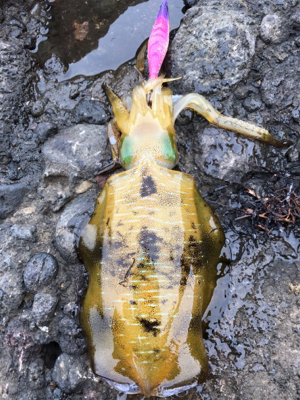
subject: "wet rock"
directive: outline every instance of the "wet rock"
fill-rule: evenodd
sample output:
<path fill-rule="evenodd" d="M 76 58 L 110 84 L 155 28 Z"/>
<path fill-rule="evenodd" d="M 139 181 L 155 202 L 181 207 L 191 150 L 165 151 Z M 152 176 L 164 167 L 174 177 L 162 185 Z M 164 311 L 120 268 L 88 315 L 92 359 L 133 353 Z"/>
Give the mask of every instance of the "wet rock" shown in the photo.
<path fill-rule="evenodd" d="M 44 145 L 43 150 L 46 166 L 44 173 L 44 187 L 40 189 L 40 194 L 45 200 L 45 204 L 49 204 L 49 206 L 53 211 L 57 211 L 69 201 L 70 201 L 76 190 L 80 192 L 88 187 L 88 182 L 83 185 L 82 178 L 84 181 L 93 179 L 95 172 L 100 169 L 104 162 L 107 162 L 111 157 L 110 149 L 107 146 L 107 136 L 105 126 L 89 125 L 78 125 L 62 131 L 53 138 L 49 139 Z"/>
<path fill-rule="evenodd" d="M 77 325 L 74 319 L 68 317 L 64 317 L 59 324 L 59 330 L 61 335 L 59 342 L 61 348 L 63 352 L 70 354 L 77 355 L 85 353 L 87 350 L 86 342 L 82 334 L 81 329 Z"/>
<path fill-rule="evenodd" d="M 34 389 L 42 388 L 44 385 L 44 363 L 42 359 L 38 358 L 30 363 L 28 370 L 28 379 L 30 387 Z"/>
<path fill-rule="evenodd" d="M 15 26 L 17 27 L 23 32 L 27 31 L 26 25 L 20 20 L 18 18 L 14 17 L 15 18 L 9 19 L 11 20 L 7 23 L 11 26 Z"/>
<path fill-rule="evenodd" d="M 219 91 L 223 87 L 230 87 L 245 78 L 249 73 L 255 50 L 256 31 L 253 21 L 243 10 L 235 11 L 226 4 L 223 9 L 218 3 L 207 6 L 196 6 L 188 10 L 170 47 L 170 60 L 172 77 L 182 77 L 182 81 L 173 83 L 174 88 L 181 93 L 197 92 L 205 94 Z"/>
<path fill-rule="evenodd" d="M 0 289 L 3 293 L 3 297 L 1 300 L 1 307 L 8 312 L 18 309 L 22 302 L 24 297 L 24 288 L 22 279 L 21 274 L 16 271 L 12 270 L 6 272 L 2 277 L 0 281 Z"/>
<path fill-rule="evenodd" d="M 280 110 L 293 105 L 291 104 L 300 105 L 300 84 L 298 76 L 298 72 L 299 65 L 297 59 L 293 57 L 289 57 L 289 58 L 270 69 L 266 72 L 261 85 L 261 94 L 263 102 L 269 107 Z M 279 115 L 273 112 L 271 114 L 270 118 L 274 118 L 277 122 L 281 111 L 279 111 Z M 285 116 L 282 117 L 286 120 Z"/>
<path fill-rule="evenodd" d="M 88 221 L 94 209 L 97 195 L 96 191 L 92 190 L 80 196 L 79 196 L 69 205 L 68 205 L 59 218 L 56 228 L 55 236 L 56 246 L 61 256 L 70 263 L 74 263 L 78 261 L 76 251 L 76 244 L 81 226 Z"/>
<path fill-rule="evenodd" d="M 35 255 L 30 259 L 25 268 L 24 275 L 24 282 L 26 287 L 30 292 L 34 294 L 38 292 L 42 288 L 50 284 L 55 278 L 57 274 L 58 270 L 58 265 L 56 260 L 51 254 L 45 253 L 40 253 Z"/>
<path fill-rule="evenodd" d="M 10 229 L 11 235 L 16 238 L 19 239 L 32 242 L 35 242 L 36 240 L 35 233 L 36 235 L 36 226 L 30 225 L 22 225 L 14 224 Z"/>
<path fill-rule="evenodd" d="M 76 105 L 73 111 L 73 116 L 76 123 L 80 123 L 85 122 L 91 124 L 97 124 L 102 125 L 109 121 L 110 117 L 107 110 L 104 105 L 97 101 L 93 100 L 87 100 L 83 99 Z"/>
<path fill-rule="evenodd" d="M 189 7 L 191 7 L 195 5 L 200 1 L 198 0 L 184 0 L 185 5 Z"/>
<path fill-rule="evenodd" d="M 76 317 L 78 314 L 79 310 L 79 306 L 75 302 L 71 302 L 67 304 L 66 304 L 64 308 L 64 313 L 69 315 L 73 317 Z"/>
<path fill-rule="evenodd" d="M 83 363 L 81 358 L 69 355 L 62 353 L 58 358 L 55 364 L 54 369 L 52 375 L 53 380 L 59 387 L 62 391 L 68 394 L 75 392 L 85 381 L 85 366 Z"/>
<path fill-rule="evenodd" d="M 6 332 L 5 339 L 5 343 L 9 348 L 13 350 L 14 359 L 18 366 L 18 364 L 31 359 L 39 353 L 41 349 L 41 347 L 37 339 L 36 332 L 30 329 L 29 321 L 23 320 L 19 318 L 15 318 L 9 322 Z"/>
<path fill-rule="evenodd" d="M 37 136 L 38 139 L 40 143 L 44 143 L 47 139 L 55 135 L 57 135 L 56 134 L 58 130 L 57 126 L 53 123 L 47 122 L 43 122 L 39 124 L 38 125 L 34 132 Z"/>
<path fill-rule="evenodd" d="M 252 112 L 256 111 L 260 108 L 262 104 L 260 100 L 257 98 L 251 97 L 247 97 L 243 102 L 243 106 L 247 111 Z"/>
<path fill-rule="evenodd" d="M 12 184 L 0 184 L 0 219 L 5 219 L 15 211 L 20 205 L 24 199 L 24 197 L 29 189 L 28 182 L 22 181 L 24 182 L 20 182 Z"/>
<path fill-rule="evenodd" d="M 293 148 L 289 150 L 287 154 L 288 159 L 290 162 L 294 162 L 298 161 L 299 157 L 299 151 L 295 148 Z"/>
<path fill-rule="evenodd" d="M 242 84 L 239 84 L 234 92 L 236 98 L 240 100 L 245 99 L 248 97 L 249 93 L 249 88 L 246 86 Z"/>
<path fill-rule="evenodd" d="M 44 111 L 44 105 L 42 101 L 39 100 L 35 102 L 32 105 L 31 109 L 31 113 L 34 117 L 38 117 L 42 115 Z"/>
<path fill-rule="evenodd" d="M 10 37 L 13 38 L 20 38 L 20 37 L 22 34 L 22 30 L 20 29 L 16 29 L 10 32 Z"/>
<path fill-rule="evenodd" d="M 45 399 L 43 390 L 37 390 L 27 389 L 29 390 L 22 391 L 19 395 L 17 399 L 20 400 L 41 400 Z"/>
<path fill-rule="evenodd" d="M 253 154 L 254 150 L 254 143 L 238 136 L 231 132 L 227 131 L 211 126 L 208 126 L 203 132 L 199 134 L 198 138 L 201 151 L 197 152 L 195 159 L 196 165 L 207 174 L 219 179 L 240 181 L 247 170 L 247 163 Z M 213 152 L 211 150 L 212 147 L 217 150 Z"/>
<path fill-rule="evenodd" d="M 107 157 L 106 149 L 107 143 L 107 139 L 106 128 L 102 126 L 81 124 L 63 130 L 53 138 L 48 140 L 43 147 L 43 154 L 45 158 L 46 164 L 45 176 L 51 176 L 51 170 L 58 169 L 61 173 L 66 172 L 68 176 L 78 176 L 88 178 L 93 177 L 95 171 L 102 166 L 101 161 Z"/>
<path fill-rule="evenodd" d="M 0 57 L 1 61 L 0 68 L 0 74 L 1 78 L 0 83 L 0 129 L 1 133 L 0 138 L 0 162 L 5 163 L 9 162 L 11 158 L 11 139 L 13 131 L 13 124 L 21 118 L 21 108 L 23 107 L 24 97 L 24 84 L 26 73 L 30 67 L 30 59 L 27 57 L 26 52 L 22 47 L 0 39 Z"/>
<path fill-rule="evenodd" d="M 36 39 L 32 37 L 29 37 L 24 40 L 24 44 L 23 46 L 25 49 L 34 50 L 36 46 Z"/>
<path fill-rule="evenodd" d="M 300 8 L 296 8 L 296 9 L 293 13 L 291 17 L 291 20 L 294 27 L 298 30 L 300 30 Z"/>
<path fill-rule="evenodd" d="M 265 43 L 280 43 L 287 39 L 289 35 L 289 31 L 287 21 L 283 20 L 278 14 L 267 14 L 263 19 L 260 28 L 260 35 Z"/>
<path fill-rule="evenodd" d="M 56 76 L 62 74 L 64 71 L 64 65 L 60 59 L 56 54 L 52 54 L 51 58 L 46 61 L 44 67 L 44 72 L 49 76 Z"/>
<path fill-rule="evenodd" d="M 54 313 L 58 300 L 55 296 L 48 294 L 37 293 L 34 297 L 34 301 L 32 309 L 32 313 L 33 317 L 38 325 L 44 324 L 50 321 Z"/>

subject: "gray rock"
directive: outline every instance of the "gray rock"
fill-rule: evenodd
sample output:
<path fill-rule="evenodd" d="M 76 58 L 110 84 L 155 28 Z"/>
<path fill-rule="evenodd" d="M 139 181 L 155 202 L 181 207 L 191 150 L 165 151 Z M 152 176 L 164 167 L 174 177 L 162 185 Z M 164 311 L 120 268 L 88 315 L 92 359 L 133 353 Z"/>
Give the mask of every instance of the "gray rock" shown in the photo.
<path fill-rule="evenodd" d="M 44 66 L 44 70 L 46 74 L 52 76 L 56 76 L 63 73 L 65 68 L 63 63 L 60 59 L 56 54 L 52 54 L 51 58 L 46 61 Z"/>
<path fill-rule="evenodd" d="M 23 320 L 19 317 L 18 317 L 11 320 L 8 325 L 6 331 L 5 339 L 5 343 L 8 348 L 12 349 L 15 361 L 17 365 L 21 362 L 28 361 L 26 360 L 31 359 L 39 353 L 41 349 L 41 346 L 39 342 L 35 331 L 31 330 L 30 327 L 29 321 Z"/>
<path fill-rule="evenodd" d="M 44 105 L 42 101 L 38 100 L 39 101 L 34 102 L 31 107 L 31 113 L 34 117 L 38 117 L 42 115 L 44 111 Z"/>
<path fill-rule="evenodd" d="M 26 287 L 30 292 L 35 294 L 42 288 L 51 283 L 55 278 L 57 274 L 58 269 L 58 265 L 56 260 L 51 254 L 45 253 L 38 253 L 31 258 L 27 264 L 25 268 L 24 275 L 24 282 Z"/>
<path fill-rule="evenodd" d="M 252 112 L 259 110 L 262 104 L 262 103 L 258 98 L 252 97 L 247 97 L 243 102 L 243 106 L 247 111 Z"/>
<path fill-rule="evenodd" d="M 21 274 L 15 270 L 11 270 L 6 272 L 2 277 L 0 281 L 0 288 L 4 294 L 1 302 L 2 308 L 9 312 L 18 309 L 22 302 L 24 297 L 24 292 L 25 292 L 22 279 Z"/>
<path fill-rule="evenodd" d="M 51 170 L 57 169 L 68 174 L 68 176 L 74 175 L 86 178 L 92 178 L 95 171 L 100 168 L 103 155 L 105 155 L 105 149 L 107 145 L 107 139 L 106 128 L 102 126 L 81 124 L 63 130 L 53 138 L 49 139 L 43 147 L 43 154 L 45 158 L 46 164 L 45 176 L 51 176 Z"/>
<path fill-rule="evenodd" d="M 28 182 L 20 182 L 12 184 L 0 184 L 0 219 L 5 219 L 15 211 L 19 207 L 22 202 L 27 191 L 29 191 Z"/>
<path fill-rule="evenodd" d="M 94 209 L 97 195 L 96 191 L 92 190 L 82 195 L 77 197 L 73 202 L 68 205 L 59 218 L 56 228 L 55 236 L 56 246 L 61 256 L 70 263 L 74 263 L 78 261 L 76 250 L 76 243 L 80 234 L 80 228 L 84 223 L 88 221 Z"/>
<path fill-rule="evenodd" d="M 300 83 L 298 73 L 299 65 L 297 59 L 293 57 L 289 57 L 289 58 L 270 69 L 266 72 L 261 85 L 261 96 L 264 103 L 269 107 L 280 110 L 293 104 L 294 104 L 296 110 L 300 104 Z M 271 114 L 270 119 L 273 116 L 276 121 L 278 121 L 278 115 L 273 111 Z"/>
<path fill-rule="evenodd" d="M 34 300 L 32 309 L 32 313 L 33 317 L 38 325 L 43 324 L 44 324 L 50 321 L 53 315 L 58 301 L 57 297 L 53 296 L 49 294 L 38 293 L 34 296 Z"/>
<path fill-rule="evenodd" d="M 25 24 L 19 19 L 15 17 L 14 17 L 8 21 L 8 24 L 12 26 L 16 26 L 16 27 L 20 28 L 21 31 L 25 32 L 27 29 Z"/>
<path fill-rule="evenodd" d="M 300 30 L 300 8 L 298 7 L 293 13 L 291 17 L 291 20 L 294 27 L 298 30 Z"/>
<path fill-rule="evenodd" d="M 223 87 L 230 87 L 245 78 L 249 73 L 255 50 L 256 31 L 253 21 L 248 15 L 241 10 L 237 11 L 231 9 L 228 5 L 223 8 L 214 4 L 207 6 L 196 6 L 188 10 L 170 47 L 170 56 L 172 77 L 182 77 L 182 81 L 173 83 L 174 88 L 185 94 L 190 92 L 209 93 L 219 91 Z"/>
<path fill-rule="evenodd" d="M 105 126 L 89 125 L 78 125 L 63 130 L 53 138 L 49 139 L 43 147 L 43 152 L 45 159 L 46 167 L 44 173 L 44 187 L 39 189 L 40 195 L 45 199 L 45 203 L 55 212 L 62 208 L 72 197 L 76 191 L 76 185 L 82 184 L 82 179 L 89 180 L 93 179 L 95 172 L 100 169 L 103 163 L 111 159 L 110 149 L 107 145 L 107 136 Z M 88 189 L 88 180 L 85 185 Z"/>
<path fill-rule="evenodd" d="M 289 35 L 289 31 L 287 21 L 283 20 L 278 14 L 267 14 L 263 19 L 260 28 L 260 35 L 265 43 L 280 43 L 287 39 Z"/>
<path fill-rule="evenodd" d="M 85 122 L 91 124 L 95 124 L 102 125 L 109 121 L 110 117 L 108 111 L 104 105 L 99 102 L 95 100 L 87 100 L 83 99 L 76 105 L 73 111 L 73 116 L 76 123 L 81 123 Z"/>
<path fill-rule="evenodd" d="M 195 157 L 196 166 L 207 174 L 216 178 L 227 180 L 240 181 L 247 169 L 247 163 L 253 154 L 254 148 L 254 143 L 235 134 L 209 125 L 198 137 L 201 151 Z M 214 152 L 210 151 L 212 147 L 218 150 Z"/>
<path fill-rule="evenodd" d="M 184 4 L 185 2 L 186 6 L 191 7 L 195 5 L 200 1 L 198 0 L 184 0 Z"/>
<path fill-rule="evenodd" d="M 0 74 L 1 78 L 0 83 L 0 153 L 0 163 L 6 163 L 10 161 L 11 157 L 11 140 L 13 133 L 13 129 L 15 121 L 19 121 L 21 114 L 21 110 L 24 106 L 24 84 L 26 73 L 30 67 L 30 59 L 21 45 L 10 43 L 1 39 L 0 42 L 0 57 L 1 61 L 0 70 Z M 0 210 L 2 209 L 1 204 L 2 192 L 0 195 Z"/>
<path fill-rule="evenodd" d="M 59 343 L 61 348 L 63 352 L 76 355 L 82 354 L 86 352 L 87 350 L 86 342 L 82 334 L 81 329 L 77 325 L 74 319 L 68 317 L 64 317 L 59 324 L 59 330 L 61 334 L 59 338 Z"/>
<path fill-rule="evenodd" d="M 26 38 L 25 38 L 23 47 L 26 49 L 33 50 L 35 49 L 36 45 L 36 39 L 33 37 L 28 37 Z"/>
<path fill-rule="evenodd" d="M 10 229 L 11 235 L 16 238 L 19 239 L 32 242 L 35 242 L 36 240 L 35 233 L 36 235 L 36 226 L 30 225 L 22 225 L 14 224 Z"/>
<path fill-rule="evenodd" d="M 53 136 L 57 133 L 58 129 L 56 125 L 54 123 L 48 122 L 42 122 L 41 124 L 40 122 L 34 132 L 37 136 L 40 143 L 44 143 L 49 137 Z"/>
<path fill-rule="evenodd" d="M 30 387 L 34 389 L 42 388 L 44 385 L 44 363 L 43 359 L 39 358 L 30 363 L 28 369 L 28 379 Z"/>
<path fill-rule="evenodd" d="M 57 358 L 52 374 L 52 378 L 62 391 L 68 394 L 70 394 L 78 390 L 85 381 L 85 366 L 81 358 L 69 355 L 63 353 Z"/>
<path fill-rule="evenodd" d="M 20 393 L 17 399 L 20 400 L 45 400 L 46 398 L 44 395 L 44 391 L 42 390 L 37 390 L 27 389 L 29 390 L 25 390 Z"/>

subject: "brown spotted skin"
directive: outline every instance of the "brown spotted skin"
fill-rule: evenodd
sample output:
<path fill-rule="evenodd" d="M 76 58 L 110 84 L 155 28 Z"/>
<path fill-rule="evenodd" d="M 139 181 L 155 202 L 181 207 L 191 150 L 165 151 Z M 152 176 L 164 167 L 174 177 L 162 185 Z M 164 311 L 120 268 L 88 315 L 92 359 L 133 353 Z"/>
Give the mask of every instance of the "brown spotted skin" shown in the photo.
<path fill-rule="evenodd" d="M 150 158 L 144 158 L 137 166 L 109 178 L 98 198 L 93 216 L 81 235 L 79 250 L 89 274 L 89 286 L 84 300 L 81 322 L 87 338 L 95 374 L 119 384 L 136 384 L 145 396 L 162 395 L 166 390 L 179 388 L 204 379 L 207 371 L 207 361 L 202 339 L 201 318 L 211 298 L 216 282 L 216 271 L 220 252 L 224 242 L 224 235 L 219 223 L 210 208 L 201 197 L 190 175 L 170 170 L 158 165 Z"/>

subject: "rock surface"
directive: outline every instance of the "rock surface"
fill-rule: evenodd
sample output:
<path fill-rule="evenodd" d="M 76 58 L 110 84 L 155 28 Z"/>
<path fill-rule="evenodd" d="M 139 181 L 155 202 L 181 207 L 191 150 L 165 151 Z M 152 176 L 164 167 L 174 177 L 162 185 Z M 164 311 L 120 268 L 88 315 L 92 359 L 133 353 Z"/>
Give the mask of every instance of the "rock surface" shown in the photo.
<path fill-rule="evenodd" d="M 24 282 L 27 290 L 34 294 L 38 292 L 42 288 L 46 286 L 56 277 L 58 270 L 58 265 L 56 260 L 51 254 L 45 253 L 40 253 L 34 255 L 29 261 L 26 266 L 24 272 Z"/>
<path fill-rule="evenodd" d="M 220 10 L 220 3 L 211 1 L 212 5 L 196 6 L 187 11 L 180 28 L 173 41 L 170 48 L 171 66 L 171 74 L 176 77 L 182 77 L 182 82 L 174 85 L 178 90 L 179 86 L 184 93 L 195 92 L 206 94 L 230 88 L 238 82 L 247 77 L 250 70 L 255 51 L 256 31 L 254 22 L 247 13 L 240 9 L 236 11 L 233 7 Z"/>
<path fill-rule="evenodd" d="M 202 194 L 218 216 L 226 234 L 227 247 L 224 251 L 231 260 L 219 278 L 212 301 L 204 317 L 204 338 L 210 366 L 209 380 L 181 396 L 185 400 L 216 399 L 273 399 L 297 400 L 300 395 L 299 361 L 300 329 L 299 313 L 300 257 L 300 234 L 299 219 L 294 225 L 274 224 L 254 215 L 267 198 L 273 198 L 284 190 L 288 197 L 294 192 L 299 195 L 300 109 L 300 4 L 298 0 L 270 1 L 211 0 L 207 1 L 186 0 L 187 12 L 177 32 L 172 32 L 170 51 L 164 66 L 168 77 L 184 77 L 170 85 L 176 94 L 196 92 L 205 96 L 222 113 L 265 127 L 276 137 L 293 139 L 294 147 L 278 149 L 217 128 L 190 110 L 183 111 L 176 122 L 181 171 L 192 174 Z M 53 54 L 43 67 L 35 63 L 34 54 L 24 49 L 33 49 L 38 39 L 46 35 L 50 19 L 49 3 L 25 0 L 2 2 L 0 10 L 0 53 L 1 57 L 0 108 L 0 332 L 2 344 L 0 351 L 0 398 L 12 400 L 115 400 L 125 397 L 93 375 L 79 321 L 80 306 L 87 284 L 87 274 L 77 257 L 75 246 L 80 228 L 92 213 L 99 190 L 94 175 L 112 159 L 104 125 L 110 116 L 110 108 L 103 89 L 104 82 L 125 100 L 140 80 L 132 61 L 96 77 L 79 76 L 69 81 L 58 80 L 67 69 L 57 54 Z M 143 396 L 135 395 L 126 398 L 137 400 Z M 258 222 L 270 231 L 259 229 Z"/>

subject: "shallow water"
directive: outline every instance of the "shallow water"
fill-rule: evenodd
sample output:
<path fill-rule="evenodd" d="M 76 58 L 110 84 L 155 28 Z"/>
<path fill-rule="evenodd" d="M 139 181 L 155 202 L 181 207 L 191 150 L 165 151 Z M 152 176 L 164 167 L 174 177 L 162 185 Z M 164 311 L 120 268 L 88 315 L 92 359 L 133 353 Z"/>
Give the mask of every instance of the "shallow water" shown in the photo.
<path fill-rule="evenodd" d="M 65 65 L 65 73 L 59 76 L 59 80 L 69 79 L 78 75 L 92 76 L 111 69 L 115 70 L 122 64 L 134 57 L 137 50 L 143 41 L 149 37 L 153 25 L 162 0 L 151 0 L 147 1 L 135 0 L 121 0 L 103 1 L 88 0 L 84 2 L 76 0 L 72 0 L 67 2 L 55 0 L 51 4 L 50 16 L 47 32 L 38 38 L 38 44 L 35 51 L 38 62 L 42 65 L 50 58 L 53 53 L 57 55 Z M 183 15 L 182 10 L 184 6 L 183 0 L 173 0 L 169 5 L 171 30 L 177 28 Z"/>

